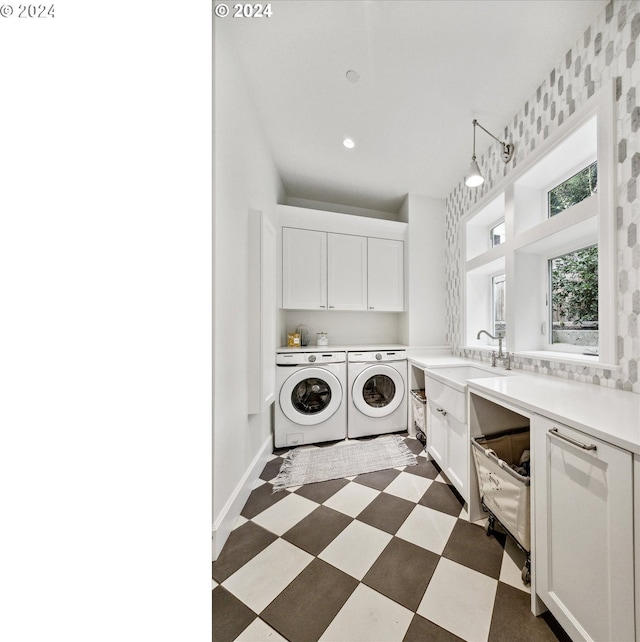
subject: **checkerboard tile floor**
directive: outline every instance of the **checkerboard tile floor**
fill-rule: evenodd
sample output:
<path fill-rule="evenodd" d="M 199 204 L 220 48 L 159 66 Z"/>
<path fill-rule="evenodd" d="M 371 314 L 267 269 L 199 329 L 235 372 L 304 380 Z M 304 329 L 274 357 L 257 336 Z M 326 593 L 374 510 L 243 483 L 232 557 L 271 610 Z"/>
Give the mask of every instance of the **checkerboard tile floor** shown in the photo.
<path fill-rule="evenodd" d="M 406 436 L 407 446 L 418 455 L 419 464 L 273 492 L 272 482 L 280 469 L 285 451 L 277 451 L 268 462 L 218 560 L 213 565 L 213 641 L 307 641 L 356 642 L 451 640 L 525 642 L 569 639 L 550 615 L 536 618 L 530 613 L 530 592 L 519 579 L 525 556 L 508 537 L 498 534 L 487 537 L 483 526 L 467 522 L 461 500 L 436 465 L 427 459 L 419 442 Z"/>

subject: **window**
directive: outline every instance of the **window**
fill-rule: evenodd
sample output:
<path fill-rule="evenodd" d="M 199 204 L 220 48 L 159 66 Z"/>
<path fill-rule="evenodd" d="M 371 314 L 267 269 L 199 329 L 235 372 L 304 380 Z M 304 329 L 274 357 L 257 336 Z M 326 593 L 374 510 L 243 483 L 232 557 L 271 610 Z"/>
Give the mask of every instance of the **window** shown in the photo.
<path fill-rule="evenodd" d="M 497 337 L 505 337 L 506 331 L 506 318 L 505 313 L 506 309 L 505 302 L 505 274 L 492 277 L 492 304 L 493 330 L 492 334 Z"/>
<path fill-rule="evenodd" d="M 491 241 L 491 247 L 495 247 L 505 242 L 506 235 L 505 230 L 505 221 L 502 221 L 491 229 L 490 233 Z"/>
<path fill-rule="evenodd" d="M 549 260 L 551 329 L 550 342 L 555 349 L 563 351 L 578 351 L 587 354 L 598 354 L 599 343 L 598 330 L 598 248 L 596 244 L 588 247 L 553 258 Z"/>
<path fill-rule="evenodd" d="M 616 140 L 615 100 L 612 85 L 603 88 L 554 132 L 502 182 L 498 194 L 491 193 L 462 219 L 466 250 L 461 269 L 464 279 L 464 315 L 460 322 L 460 333 L 467 348 L 496 349 L 483 335 L 477 340 L 478 331 L 484 329 L 495 336 L 502 336 L 514 354 L 559 362 L 616 366 L 618 362 L 616 323 L 617 300 L 615 193 L 613 177 L 616 171 L 615 148 L 610 142 Z"/>
<path fill-rule="evenodd" d="M 548 216 L 552 217 L 591 196 L 597 191 L 597 162 L 594 162 L 555 187 L 548 192 Z"/>

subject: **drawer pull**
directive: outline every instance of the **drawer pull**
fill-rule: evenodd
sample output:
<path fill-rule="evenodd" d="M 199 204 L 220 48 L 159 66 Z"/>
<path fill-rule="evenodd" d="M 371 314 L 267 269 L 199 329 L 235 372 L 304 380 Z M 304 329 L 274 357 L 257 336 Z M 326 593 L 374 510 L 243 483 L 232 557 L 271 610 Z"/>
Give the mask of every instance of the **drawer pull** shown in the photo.
<path fill-rule="evenodd" d="M 582 449 L 589 451 L 593 451 L 597 450 L 596 444 L 586 445 L 567 436 L 559 432 L 557 428 L 553 427 L 555 428 L 550 429 L 549 432 L 562 439 Z"/>
<path fill-rule="evenodd" d="M 445 415 L 446 417 L 447 413 L 444 409 L 440 408 L 436 408 L 437 412 L 441 413 L 444 417 Z"/>

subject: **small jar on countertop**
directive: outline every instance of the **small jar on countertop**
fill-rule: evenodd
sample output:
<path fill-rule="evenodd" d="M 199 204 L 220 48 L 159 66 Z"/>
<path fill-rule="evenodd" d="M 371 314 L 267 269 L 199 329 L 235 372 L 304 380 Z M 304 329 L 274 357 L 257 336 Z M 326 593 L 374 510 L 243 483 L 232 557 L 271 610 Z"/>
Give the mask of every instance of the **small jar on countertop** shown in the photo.
<path fill-rule="evenodd" d="M 300 337 L 300 346 L 307 346 L 309 343 L 309 333 L 307 327 L 304 325 L 299 325 L 296 330 Z"/>

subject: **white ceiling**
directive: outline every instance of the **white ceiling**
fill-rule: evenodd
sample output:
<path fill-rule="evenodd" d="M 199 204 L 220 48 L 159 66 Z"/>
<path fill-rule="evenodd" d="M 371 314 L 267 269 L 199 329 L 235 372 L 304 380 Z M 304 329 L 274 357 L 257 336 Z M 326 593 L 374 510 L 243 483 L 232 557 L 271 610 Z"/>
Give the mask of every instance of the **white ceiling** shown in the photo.
<path fill-rule="evenodd" d="M 463 178 L 471 158 L 473 117 L 498 137 L 534 92 L 604 8 L 607 0 L 357 0 L 274 0 L 271 18 L 216 19 L 216 28 L 230 31 L 287 196 L 396 212 L 408 192 L 444 199 Z M 477 133 L 478 155 L 494 142 L 480 129 Z M 349 69 L 358 71 L 360 82 L 353 84 L 344 76 Z M 345 150 L 341 141 L 348 136 L 357 142 L 354 150 Z"/>

